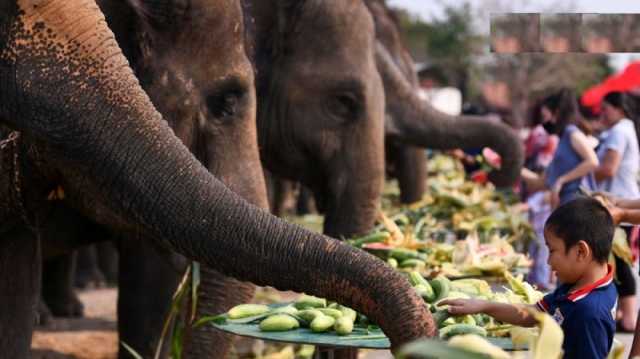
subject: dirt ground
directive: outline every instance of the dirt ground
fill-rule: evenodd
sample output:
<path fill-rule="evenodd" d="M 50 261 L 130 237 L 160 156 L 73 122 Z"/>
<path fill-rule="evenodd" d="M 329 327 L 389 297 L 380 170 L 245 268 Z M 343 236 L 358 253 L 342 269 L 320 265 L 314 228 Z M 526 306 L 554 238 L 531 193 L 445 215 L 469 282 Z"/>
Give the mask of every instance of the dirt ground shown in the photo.
<path fill-rule="evenodd" d="M 34 335 L 32 343 L 32 355 L 34 359 L 109 359 L 116 358 L 117 348 L 116 317 L 116 305 L 117 293 L 116 289 L 94 289 L 79 292 L 80 298 L 85 306 L 85 317 L 77 319 L 53 319 L 51 323 L 45 327 L 38 327 Z"/>

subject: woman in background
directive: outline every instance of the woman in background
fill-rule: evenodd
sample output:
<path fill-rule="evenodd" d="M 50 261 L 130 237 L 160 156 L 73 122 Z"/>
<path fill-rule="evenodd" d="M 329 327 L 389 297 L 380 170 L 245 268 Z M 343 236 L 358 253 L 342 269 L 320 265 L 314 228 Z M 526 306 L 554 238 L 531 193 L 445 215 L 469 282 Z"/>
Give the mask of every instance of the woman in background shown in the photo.
<path fill-rule="evenodd" d="M 637 128 L 638 124 L 633 121 L 635 117 L 627 105 L 626 95 L 620 92 L 610 92 L 604 97 L 601 107 L 601 122 L 605 130 L 600 137 L 601 143 L 597 151 L 600 164 L 594 171 L 597 190 L 609 193 L 618 198 L 640 198 L 640 192 L 637 181 L 637 175 L 640 168 L 640 154 L 637 135 Z M 619 331 L 631 332 L 636 326 L 636 286 L 630 265 L 615 255 L 617 286 L 619 297 L 617 319 L 617 326 Z M 621 227 L 625 230 L 628 240 L 632 240 L 633 226 L 622 224 Z"/>
<path fill-rule="evenodd" d="M 547 189 L 551 192 L 550 205 L 554 208 L 577 197 L 579 193 L 579 188 L 581 184 L 587 183 L 593 189 L 595 185 L 591 172 L 598 167 L 599 162 L 592 143 L 587 136 L 578 126 L 581 121 L 581 117 L 574 92 L 569 89 L 563 89 L 543 99 L 540 109 L 540 115 L 542 119 L 542 126 L 548 134 L 559 136 L 559 142 L 551 162 L 545 172 L 541 175 L 524 168 L 520 174 L 530 192 Z"/>

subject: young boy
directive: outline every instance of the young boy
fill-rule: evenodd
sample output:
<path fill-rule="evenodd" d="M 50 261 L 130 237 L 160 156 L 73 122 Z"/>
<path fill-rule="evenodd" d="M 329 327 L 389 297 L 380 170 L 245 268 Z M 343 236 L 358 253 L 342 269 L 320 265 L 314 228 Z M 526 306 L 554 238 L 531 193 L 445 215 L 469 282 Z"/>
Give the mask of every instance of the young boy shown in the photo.
<path fill-rule="evenodd" d="M 597 200 L 589 198 L 578 198 L 559 207 L 547 219 L 544 230 L 545 243 L 549 248 L 549 264 L 558 277 L 559 285 L 555 291 L 545 296 L 536 306 L 540 310 L 547 312 L 560 324 L 565 334 L 563 346 L 564 358 L 586 359 L 591 358 L 606 358 L 610 350 L 615 330 L 615 317 L 617 301 L 617 294 L 613 280 L 613 269 L 607 264 L 614 232 L 614 224 L 608 210 Z M 535 326 L 536 320 L 521 306 L 478 300 L 451 299 L 440 302 L 449 306 L 449 313 L 457 315 L 485 313 L 500 321 L 520 326 Z"/>

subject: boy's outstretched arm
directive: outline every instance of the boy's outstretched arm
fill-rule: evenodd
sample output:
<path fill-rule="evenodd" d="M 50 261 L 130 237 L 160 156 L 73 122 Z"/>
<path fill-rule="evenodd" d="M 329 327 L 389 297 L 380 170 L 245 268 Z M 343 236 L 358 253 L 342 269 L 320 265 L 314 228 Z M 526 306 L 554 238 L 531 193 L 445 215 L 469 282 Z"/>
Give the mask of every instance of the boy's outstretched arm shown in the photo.
<path fill-rule="evenodd" d="M 461 315 L 483 313 L 495 318 L 499 321 L 519 326 L 528 327 L 535 326 L 537 322 L 533 316 L 529 313 L 528 307 L 534 308 L 533 306 L 515 305 L 472 299 L 446 299 L 438 303 L 438 305 L 449 305 L 448 311 L 453 315 Z"/>

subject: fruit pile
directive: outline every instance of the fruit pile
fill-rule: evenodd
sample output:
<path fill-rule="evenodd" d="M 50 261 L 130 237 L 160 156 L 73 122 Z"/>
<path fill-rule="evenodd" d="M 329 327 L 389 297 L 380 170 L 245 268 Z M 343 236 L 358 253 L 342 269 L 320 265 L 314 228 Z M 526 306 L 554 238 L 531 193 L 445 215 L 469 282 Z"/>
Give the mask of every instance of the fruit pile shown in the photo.
<path fill-rule="evenodd" d="M 541 298 L 542 294 L 520 278 L 513 277 L 509 272 L 505 272 L 505 278 L 510 288 L 504 288 L 504 292 L 494 293 L 486 281 L 478 279 L 462 279 L 452 281 L 443 276 L 437 277 L 428 282 L 418 271 L 408 273 L 408 278 L 417 294 L 423 298 L 426 307 L 431 310 L 435 322 L 439 329 L 441 339 L 448 339 L 454 336 L 468 334 L 493 337 L 509 336 L 514 327 L 497 322 L 489 316 L 480 314 L 452 317 L 445 306 L 438 305 L 441 300 L 456 298 L 475 298 L 515 304 L 533 304 Z M 235 324 L 259 324 L 259 330 L 267 332 L 291 331 L 300 328 L 308 328 L 315 333 L 334 333 L 338 335 L 349 335 L 354 331 L 354 327 L 359 327 L 359 332 L 379 328 L 368 321 L 366 317 L 349 308 L 334 302 L 332 303 L 324 299 L 303 294 L 295 303 L 282 303 L 276 307 L 258 304 L 240 304 L 227 312 L 226 321 Z"/>
<path fill-rule="evenodd" d="M 236 324 L 252 324 L 259 323 L 259 331 L 270 332 L 292 331 L 301 328 L 308 328 L 314 333 L 322 333 L 331 332 L 341 336 L 350 335 L 356 328 L 359 333 L 367 334 L 370 330 L 380 330 L 377 326 L 370 324 L 365 316 L 348 307 L 333 302 L 329 302 L 325 299 L 303 294 L 293 303 L 283 303 L 273 306 L 258 304 L 242 304 L 234 307 L 227 312 L 225 322 Z"/>
<path fill-rule="evenodd" d="M 504 271 L 528 267 L 530 263 L 526 256 L 517 252 L 514 247 L 522 250 L 535 235 L 521 206 L 513 195 L 497 191 L 489 184 L 480 184 L 466 179 L 461 164 L 449 156 L 436 155 L 428 162 L 430 175 L 429 180 L 430 191 L 420 202 L 404 207 L 399 206 L 397 188 L 388 187 L 383 201 L 384 213 L 380 213 L 377 226 L 372 232 L 362 237 L 351 239 L 347 242 L 381 257 L 391 265 L 404 270 L 417 270 L 430 277 L 440 274 L 450 277 L 471 276 L 501 276 Z"/>
<path fill-rule="evenodd" d="M 542 298 L 543 294 L 535 289 L 520 277 L 515 277 L 508 272 L 504 272 L 505 279 L 510 287 L 501 292 L 493 292 L 488 282 L 478 279 L 462 279 L 452 281 L 443 276 L 439 276 L 428 282 L 418 271 L 409 272 L 409 280 L 417 294 L 421 296 L 432 313 L 435 322 L 438 327 L 441 339 L 447 339 L 453 336 L 463 334 L 472 334 L 496 337 L 509 336 L 514 326 L 500 323 L 487 315 L 481 314 L 452 317 L 447 310 L 447 306 L 439 305 L 442 300 L 459 298 L 466 299 L 474 298 L 513 304 L 534 304 Z"/>

